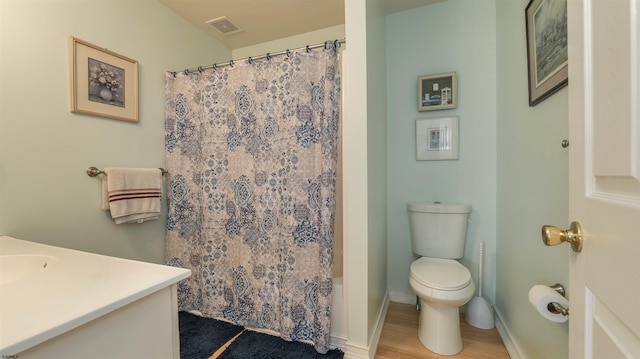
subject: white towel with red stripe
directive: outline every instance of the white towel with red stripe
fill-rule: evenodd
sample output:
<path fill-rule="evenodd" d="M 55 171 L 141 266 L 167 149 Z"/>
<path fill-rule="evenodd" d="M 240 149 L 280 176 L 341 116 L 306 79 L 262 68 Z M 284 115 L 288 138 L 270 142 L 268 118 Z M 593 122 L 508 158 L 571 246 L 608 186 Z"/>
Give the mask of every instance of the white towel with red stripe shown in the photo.
<path fill-rule="evenodd" d="M 157 168 L 104 168 L 105 175 L 102 178 L 102 209 L 109 210 L 116 224 L 129 223 L 135 222 L 140 223 L 147 220 L 158 219 L 160 213 L 162 190 L 162 172 Z"/>

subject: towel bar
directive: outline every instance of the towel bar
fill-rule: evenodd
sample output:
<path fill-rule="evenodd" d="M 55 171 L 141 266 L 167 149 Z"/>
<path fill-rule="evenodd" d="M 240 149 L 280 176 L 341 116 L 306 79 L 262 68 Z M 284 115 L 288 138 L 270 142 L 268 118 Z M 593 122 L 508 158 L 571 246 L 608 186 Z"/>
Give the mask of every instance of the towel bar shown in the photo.
<path fill-rule="evenodd" d="M 96 167 L 90 166 L 86 171 L 87 175 L 90 177 L 95 177 L 99 175 L 100 174 L 105 174 L 105 172 L 101 170 Z M 169 172 L 162 168 L 158 168 L 161 172 L 163 176 Z"/>

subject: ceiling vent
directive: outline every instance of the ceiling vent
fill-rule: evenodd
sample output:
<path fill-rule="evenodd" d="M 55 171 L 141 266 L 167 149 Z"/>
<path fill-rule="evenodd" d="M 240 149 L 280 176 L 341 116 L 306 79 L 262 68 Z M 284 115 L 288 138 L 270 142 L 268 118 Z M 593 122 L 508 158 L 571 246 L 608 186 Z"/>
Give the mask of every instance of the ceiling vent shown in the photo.
<path fill-rule="evenodd" d="M 237 26 L 230 21 L 226 16 L 221 17 L 207 21 L 206 23 L 210 25 L 222 34 L 226 36 L 242 32 L 242 29 Z"/>

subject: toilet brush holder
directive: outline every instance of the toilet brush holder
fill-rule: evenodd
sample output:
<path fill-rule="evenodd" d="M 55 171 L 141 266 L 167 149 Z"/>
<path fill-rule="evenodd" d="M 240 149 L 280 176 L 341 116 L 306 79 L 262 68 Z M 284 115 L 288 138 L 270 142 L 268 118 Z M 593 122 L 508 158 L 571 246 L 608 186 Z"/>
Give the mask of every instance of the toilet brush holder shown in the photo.
<path fill-rule="evenodd" d="M 467 305 L 465 315 L 465 321 L 472 326 L 477 328 L 484 329 L 491 329 L 495 327 L 495 322 L 493 313 L 491 308 L 488 302 L 481 296 L 477 296 L 472 298 L 470 302 Z"/>
<path fill-rule="evenodd" d="M 494 315 L 490 305 L 482 296 L 482 285 L 483 269 L 484 265 L 483 260 L 484 243 L 481 241 L 479 251 L 479 263 L 478 286 L 478 295 L 472 298 L 466 307 L 465 316 L 465 321 L 472 326 L 482 329 L 492 329 L 495 325 Z"/>

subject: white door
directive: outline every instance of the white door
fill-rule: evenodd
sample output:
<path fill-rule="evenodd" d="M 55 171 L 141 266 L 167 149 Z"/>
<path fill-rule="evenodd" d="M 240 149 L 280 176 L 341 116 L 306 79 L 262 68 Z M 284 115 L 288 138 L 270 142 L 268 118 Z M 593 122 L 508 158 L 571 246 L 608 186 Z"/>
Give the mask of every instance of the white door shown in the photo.
<path fill-rule="evenodd" d="M 581 254 L 570 251 L 570 291 L 569 350 L 571 358 L 640 358 L 640 23 L 640 0 L 568 0 L 569 73 L 570 195 L 570 220 L 581 222 L 584 232 L 584 244 Z"/>

